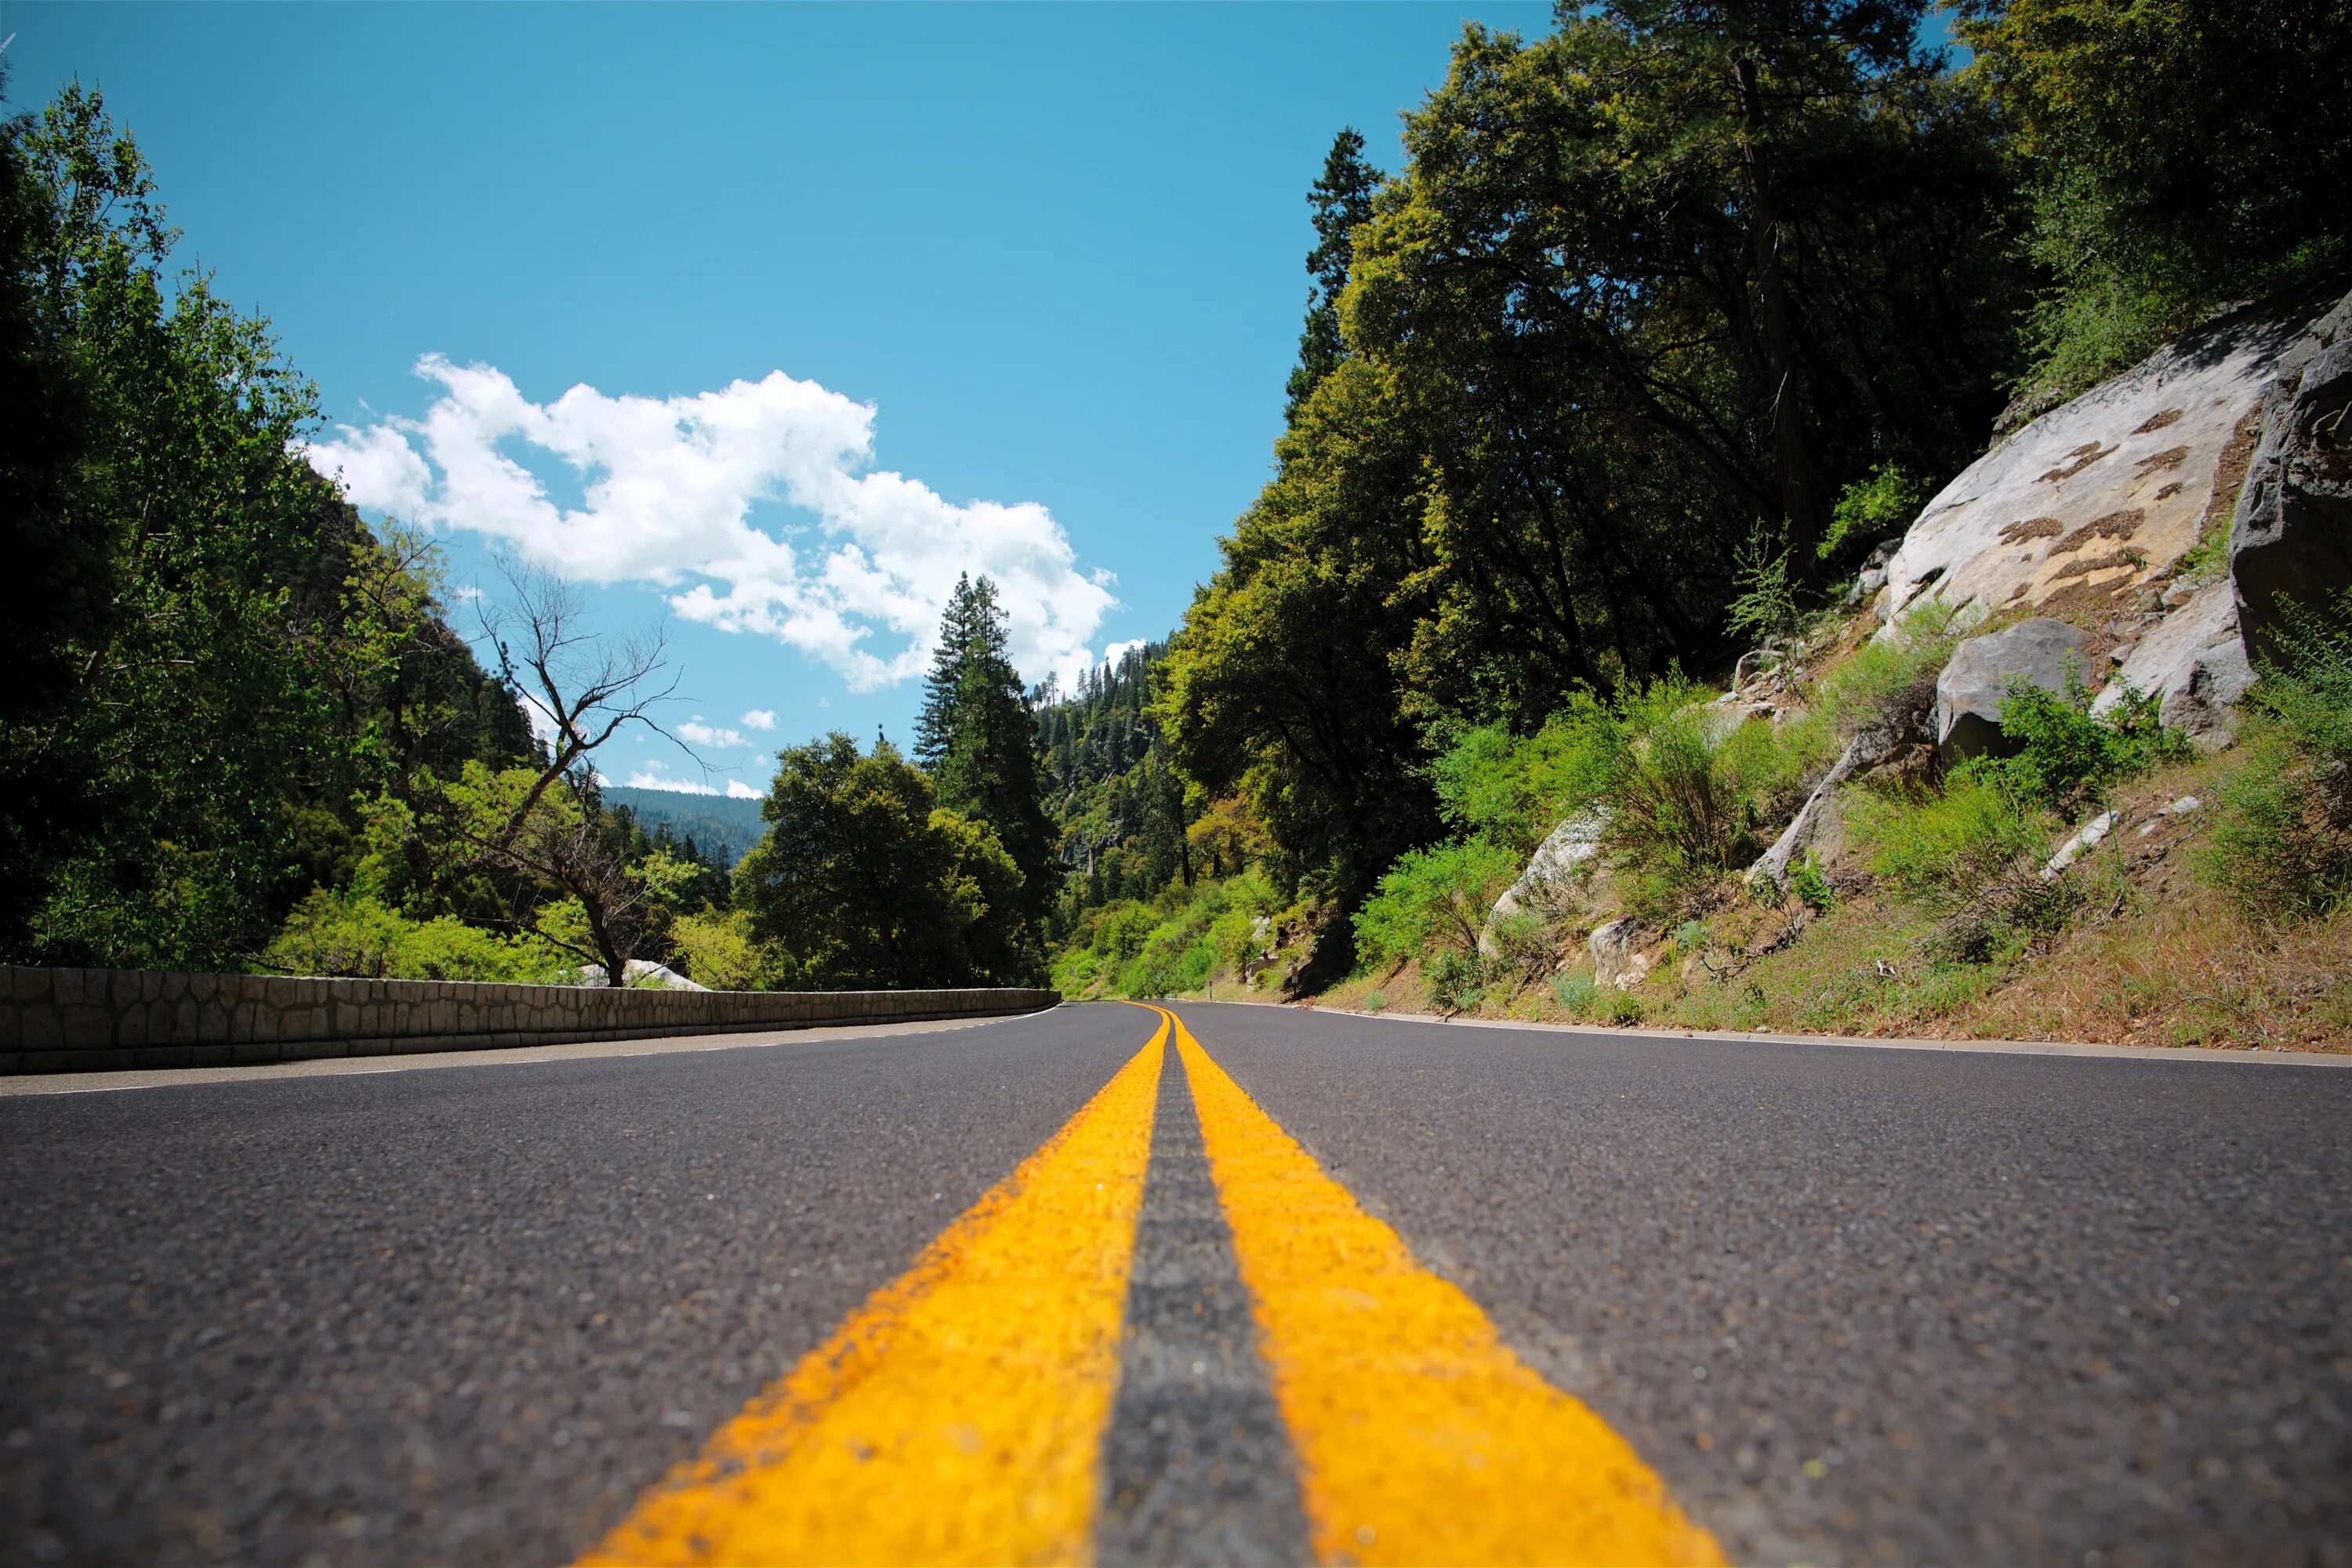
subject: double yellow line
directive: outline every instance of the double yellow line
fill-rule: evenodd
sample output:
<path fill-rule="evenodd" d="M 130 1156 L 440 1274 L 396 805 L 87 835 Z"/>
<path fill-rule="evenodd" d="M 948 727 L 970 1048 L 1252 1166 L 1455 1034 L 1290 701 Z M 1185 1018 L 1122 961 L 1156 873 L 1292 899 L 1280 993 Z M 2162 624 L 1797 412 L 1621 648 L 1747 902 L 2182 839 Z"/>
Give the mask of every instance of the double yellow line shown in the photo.
<path fill-rule="evenodd" d="M 870 1298 L 823 1344 L 711 1437 L 703 1453 L 651 1489 L 583 1563 L 1084 1563 L 1089 1555 L 1099 1447 L 1116 1389 L 1122 1315 L 1166 1046 L 1179 1049 L 1280 1408 L 1298 1454 L 1312 1546 L 1322 1563 L 1717 1563 L 1722 1553 L 1620 1436 L 1518 1360 L 1466 1294 L 1419 1265 L 1395 1230 L 1371 1216 L 1241 1089 L 1169 1011 L 1151 1038 L 1066 1125 L 943 1233 L 908 1273 Z"/>

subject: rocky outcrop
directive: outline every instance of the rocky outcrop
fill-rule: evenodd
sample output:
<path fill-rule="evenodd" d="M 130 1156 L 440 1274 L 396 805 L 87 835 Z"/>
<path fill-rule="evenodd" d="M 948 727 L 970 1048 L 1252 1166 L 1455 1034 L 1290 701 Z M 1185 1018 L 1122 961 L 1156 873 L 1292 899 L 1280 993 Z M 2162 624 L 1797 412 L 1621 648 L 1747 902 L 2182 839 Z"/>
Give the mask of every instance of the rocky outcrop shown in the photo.
<path fill-rule="evenodd" d="M 1653 962 L 1642 950 L 1649 931 L 1639 921 L 1628 917 L 1609 921 L 1592 931 L 1587 942 L 1594 963 L 1594 981 L 1597 985 L 1629 990 L 1647 975 Z"/>
<path fill-rule="evenodd" d="M 1480 953 L 1491 957 L 1498 952 L 1494 931 L 1498 921 L 1526 910 L 1542 911 L 1556 902 L 1560 892 L 1596 858 L 1604 816 L 1597 811 L 1580 814 L 1560 822 L 1536 850 L 1519 877 L 1496 901 L 1478 936 Z"/>
<path fill-rule="evenodd" d="M 2258 655 L 2274 654 L 2283 615 L 2279 598 L 2312 610 L 2352 586 L 2352 296 L 2347 296 L 2284 357 L 2274 386 L 2263 409 L 2261 436 L 2232 518 L 2231 554 L 2238 615 L 2248 645 Z"/>
<path fill-rule="evenodd" d="M 2077 621 L 2104 614 L 2119 596 L 2164 572 L 2198 541 L 2217 501 L 2223 517 L 2238 489 L 2265 398 L 2323 307 L 2305 305 L 2274 312 L 2245 310 L 2186 334 L 2130 371 L 2039 418 L 1971 465 L 1931 500 L 1889 562 L 1880 610 L 1886 620 L 1931 590 L 1957 608 L 1971 605 L 1982 612 L 2066 610 Z"/>
<path fill-rule="evenodd" d="M 2233 706 L 2252 685 L 2254 675 L 2241 633 L 2236 589 L 2229 579 L 2219 579 L 2199 587 L 2132 647 L 2094 704 L 2095 712 L 2105 713 L 2119 704 L 2126 691 L 2159 697 L 2160 721 L 2188 734 L 2201 749 L 2215 750 L 2234 739 L 2236 726 Z"/>
<path fill-rule="evenodd" d="M 2267 649 L 2281 594 L 2309 607 L 2352 584 L 2352 295 L 2337 300 L 2311 297 L 2234 313 L 2186 334 L 2130 371 L 2036 420 L 1972 465 L 1932 500 L 1885 564 L 1885 585 L 1874 598 L 1887 637 L 1903 610 L 1930 594 L 1976 618 L 2068 624 L 2084 635 L 2077 652 L 2103 711 L 2120 702 L 2124 688 L 2158 696 L 2163 721 L 2210 748 L 2227 743 L 2235 731 L 2232 707 L 2254 678 L 2249 652 Z M 1964 646 L 1954 666 L 1979 688 L 1974 700 L 1939 703 L 1937 740 L 1948 761 L 1997 746 L 1999 701 L 2011 673 L 2050 682 L 1983 638 Z"/>
<path fill-rule="evenodd" d="M 1785 881 L 1790 865 L 1816 843 L 1833 805 L 1837 790 L 1849 780 L 1859 777 L 1886 759 L 1902 742 L 1901 737 L 1872 728 L 1852 741 L 1770 847 L 1751 867 L 1746 876 L 1751 884 L 1767 876 L 1776 883 Z"/>
<path fill-rule="evenodd" d="M 2071 668 L 2076 679 L 2087 682 L 2086 658 L 2091 640 L 2081 629 L 2059 620 L 2037 618 L 1960 644 L 1937 679 L 1933 734 L 1940 757 L 1948 765 L 1979 755 L 2003 751 L 2000 711 L 2012 682 L 2020 679 L 2048 690 L 2063 690 Z"/>

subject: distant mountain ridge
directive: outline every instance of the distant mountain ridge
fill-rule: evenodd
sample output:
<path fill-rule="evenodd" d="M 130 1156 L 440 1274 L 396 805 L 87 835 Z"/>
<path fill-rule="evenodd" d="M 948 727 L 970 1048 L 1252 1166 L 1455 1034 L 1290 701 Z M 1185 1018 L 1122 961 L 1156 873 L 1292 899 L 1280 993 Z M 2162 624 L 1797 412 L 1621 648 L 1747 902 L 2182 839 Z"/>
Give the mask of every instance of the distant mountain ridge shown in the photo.
<path fill-rule="evenodd" d="M 680 837 L 691 837 L 701 850 L 715 852 L 730 869 L 766 831 L 759 800 L 606 784 L 602 793 L 608 805 L 627 807 L 648 831 L 665 823 Z"/>

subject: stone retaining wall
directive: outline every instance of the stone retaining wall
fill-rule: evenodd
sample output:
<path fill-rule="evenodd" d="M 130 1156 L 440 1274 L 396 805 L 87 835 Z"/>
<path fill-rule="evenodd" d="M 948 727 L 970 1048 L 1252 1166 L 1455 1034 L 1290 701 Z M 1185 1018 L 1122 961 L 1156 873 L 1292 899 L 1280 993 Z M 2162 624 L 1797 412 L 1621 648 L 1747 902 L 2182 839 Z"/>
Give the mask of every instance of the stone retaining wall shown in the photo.
<path fill-rule="evenodd" d="M 500 1048 L 548 1044 L 995 1016 L 1040 1010 L 1060 1000 L 1055 991 L 1017 988 L 824 993 L 708 992 L 38 968 L 0 965 L 0 1074 L 268 1063 L 319 1058 Z"/>

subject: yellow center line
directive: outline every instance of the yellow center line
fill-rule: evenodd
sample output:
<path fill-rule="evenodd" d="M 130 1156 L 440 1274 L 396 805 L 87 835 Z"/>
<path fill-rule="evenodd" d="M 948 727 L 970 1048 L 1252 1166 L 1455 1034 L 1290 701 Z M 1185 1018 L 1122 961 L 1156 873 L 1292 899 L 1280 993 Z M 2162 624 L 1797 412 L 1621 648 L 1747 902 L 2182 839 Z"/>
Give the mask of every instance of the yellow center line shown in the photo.
<path fill-rule="evenodd" d="M 1369 1214 L 1237 1086 L 1171 1014 L 1160 1010 L 1175 1033 L 1244 1280 L 1251 1292 L 1278 1404 L 1300 1457 L 1312 1543 L 1325 1563 L 1719 1563 L 1726 1560 L 1712 1536 L 1686 1518 L 1630 1445 L 1582 1404 L 1549 1384 L 1509 1349 L 1483 1312 L 1462 1290 L 1419 1265 L 1398 1233 Z"/>
<path fill-rule="evenodd" d="M 950 1226 L 906 1275 L 875 1293 L 819 1348 L 713 1436 L 701 1454 L 647 1492 L 583 1564 L 763 1563 L 1049 1563 L 1082 1562 L 1089 1549 L 1098 1448 L 1116 1388 L 1118 1342 L 1168 1023 L 1056 1135 Z"/>

